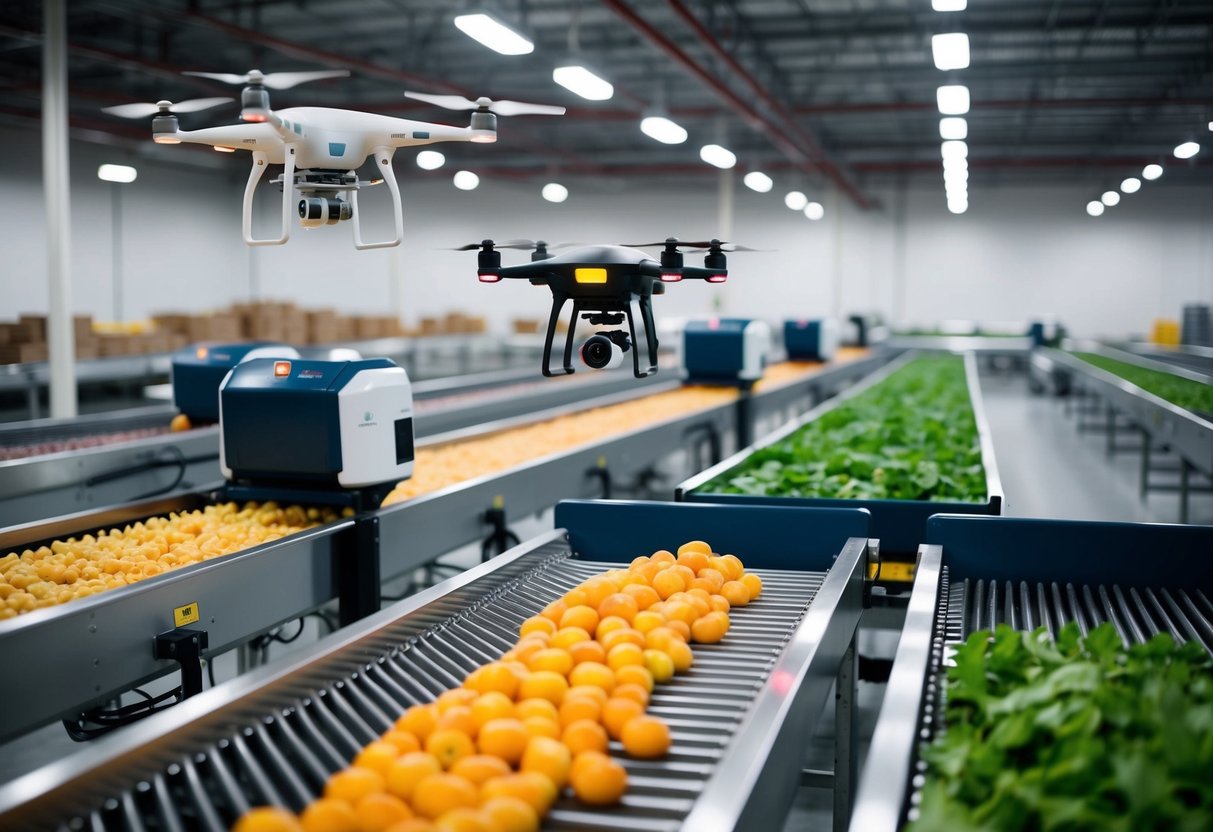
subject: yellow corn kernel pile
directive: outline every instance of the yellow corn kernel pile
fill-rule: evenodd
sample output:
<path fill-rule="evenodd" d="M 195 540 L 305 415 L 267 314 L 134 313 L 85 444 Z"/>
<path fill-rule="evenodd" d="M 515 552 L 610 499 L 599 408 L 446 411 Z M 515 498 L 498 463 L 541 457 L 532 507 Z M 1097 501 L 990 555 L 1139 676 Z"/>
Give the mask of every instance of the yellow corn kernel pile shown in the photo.
<path fill-rule="evenodd" d="M 242 506 L 232 502 L 208 506 L 203 509 L 153 518 L 135 524 L 70 539 L 20 553 L 11 552 L 0 558 L 0 620 L 136 582 L 172 569 L 249 548 L 338 518 L 336 511 L 296 506 L 282 507 L 273 501 L 262 504 L 250 502 Z"/>
<path fill-rule="evenodd" d="M 399 484 L 384 501 L 386 505 L 417 497 L 471 479 L 499 472 L 525 462 L 692 412 L 726 403 L 736 398 L 737 391 L 729 388 L 685 387 L 680 389 L 525 426 L 486 437 L 417 450 L 413 478 Z"/>

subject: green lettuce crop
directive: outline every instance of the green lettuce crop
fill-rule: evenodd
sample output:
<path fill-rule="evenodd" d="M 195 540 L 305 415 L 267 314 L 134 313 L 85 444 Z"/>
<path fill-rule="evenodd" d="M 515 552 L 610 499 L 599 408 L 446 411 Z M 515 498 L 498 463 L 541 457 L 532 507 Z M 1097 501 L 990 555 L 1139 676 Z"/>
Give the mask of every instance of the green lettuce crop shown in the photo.
<path fill-rule="evenodd" d="M 701 487 L 698 492 L 790 497 L 918 500 L 981 502 L 987 499 L 985 475 L 976 424 L 969 398 L 963 359 L 950 356 L 918 358 L 896 371 L 886 379 L 836 407 L 780 441 L 760 449 L 738 465 Z"/>
<path fill-rule="evenodd" d="M 1144 390 L 1187 410 L 1207 414 L 1213 414 L 1213 386 L 1174 375 L 1166 372 L 1151 370 L 1132 364 L 1115 360 L 1096 353 L 1074 352 L 1075 356 L 1099 368 L 1118 376 Z"/>
<path fill-rule="evenodd" d="M 1205 831 L 1213 827 L 1213 661 L 1197 642 L 1177 645 L 1167 632 L 1126 650 L 1112 624 L 1101 625 L 1083 638 L 1072 622 L 1053 640 L 1043 627 L 1027 634 L 1001 624 L 992 635 L 987 630 L 974 633 L 956 651 L 954 665 L 946 670 L 944 729 L 921 752 L 929 767 L 917 818 L 910 832 L 996 832 L 1018 830 L 1137 832 L 1141 830 Z"/>

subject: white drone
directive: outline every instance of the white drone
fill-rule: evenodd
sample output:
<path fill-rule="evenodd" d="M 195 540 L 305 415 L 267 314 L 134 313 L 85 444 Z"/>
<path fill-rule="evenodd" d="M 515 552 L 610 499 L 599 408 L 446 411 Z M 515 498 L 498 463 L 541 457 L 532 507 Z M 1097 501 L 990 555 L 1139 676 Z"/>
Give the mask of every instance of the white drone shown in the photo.
<path fill-rule="evenodd" d="M 135 103 L 105 108 L 105 112 L 124 118 L 144 118 L 152 114 L 152 139 L 159 144 L 198 143 L 226 152 L 242 149 L 251 151 L 253 162 L 243 199 L 243 239 L 250 246 L 285 244 L 289 238 L 291 210 L 297 210 L 302 227 L 315 228 L 353 218 L 354 244 L 358 250 L 398 246 L 403 238 L 402 200 L 391 164 L 396 148 L 450 141 L 496 142 L 496 115 L 564 114 L 565 107 L 480 98 L 474 101 L 460 96 L 405 92 L 405 96 L 455 110 L 472 110 L 469 128 L 402 119 L 377 114 L 323 107 L 299 107 L 271 111 L 267 89 L 285 90 L 307 81 L 349 76 L 347 70 L 263 73 L 254 69 L 245 74 L 194 72 L 184 73 L 243 86 L 241 118 L 245 123 L 182 132 L 175 114 L 201 111 L 232 100 L 228 98 L 201 98 L 174 104 L 165 100 L 153 104 Z M 357 195 L 359 188 L 386 182 L 393 199 L 395 239 L 364 243 L 360 231 Z M 284 164 L 284 172 L 271 182 L 283 185 L 281 232 L 278 237 L 259 239 L 252 236 L 252 212 L 255 189 L 270 164 Z M 356 170 L 372 155 L 383 178 L 374 180 L 359 180 Z M 341 198 L 341 192 L 348 192 L 348 202 Z"/>

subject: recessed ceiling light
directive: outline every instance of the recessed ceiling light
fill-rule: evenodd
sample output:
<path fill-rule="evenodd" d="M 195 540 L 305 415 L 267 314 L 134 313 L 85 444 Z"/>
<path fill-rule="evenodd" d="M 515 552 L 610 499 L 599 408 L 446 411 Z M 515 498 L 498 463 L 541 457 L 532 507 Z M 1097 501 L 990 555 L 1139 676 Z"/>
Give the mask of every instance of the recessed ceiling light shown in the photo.
<path fill-rule="evenodd" d="M 700 156 L 703 161 L 720 169 L 730 169 L 736 165 L 736 156 L 733 152 L 722 146 L 715 144 L 709 144 L 701 147 Z"/>
<path fill-rule="evenodd" d="M 465 170 L 460 170 L 454 174 L 452 181 L 455 187 L 461 190 L 468 191 L 474 190 L 478 187 L 480 180 L 477 174 L 473 172 Z"/>
<path fill-rule="evenodd" d="M 487 47 L 503 55 L 521 55 L 530 54 L 534 48 L 532 41 L 490 15 L 483 13 L 466 14 L 454 17 L 454 25 L 470 37 Z"/>
<path fill-rule="evenodd" d="M 419 167 L 425 170 L 434 170 L 440 168 L 445 162 L 445 156 L 441 152 L 430 150 L 424 150 L 417 153 L 416 162 Z"/>
<path fill-rule="evenodd" d="M 968 35 L 964 33 L 935 34 L 932 38 L 932 52 L 935 65 L 938 69 L 945 71 L 963 69 L 968 67 L 970 63 L 970 52 Z"/>
<path fill-rule="evenodd" d="M 563 203 L 568 197 L 569 193 L 568 188 L 559 183 L 552 182 L 544 185 L 541 192 L 542 197 L 547 201 L 554 203 Z"/>
<path fill-rule="evenodd" d="M 557 67 L 553 71 L 553 81 L 587 100 L 600 101 L 610 99 L 613 95 L 613 85 L 583 65 L 574 64 Z"/>
<path fill-rule="evenodd" d="M 1175 147 L 1173 153 L 1176 158 L 1183 159 L 1188 159 L 1193 157 L 1199 153 L 1201 148 L 1197 142 L 1193 141 L 1187 141 Z"/>
<path fill-rule="evenodd" d="M 1134 177 L 1128 177 L 1121 182 L 1120 189 L 1124 194 L 1133 194 L 1140 190 L 1142 185 L 1141 180 Z"/>
<path fill-rule="evenodd" d="M 944 117 L 940 119 L 939 128 L 941 138 L 947 140 L 963 140 L 967 138 L 968 132 L 966 119 L 962 117 Z"/>
<path fill-rule="evenodd" d="M 1155 164 L 1149 164 L 1144 167 L 1142 173 L 1142 177 L 1148 181 L 1152 181 L 1156 180 L 1162 176 L 1164 171 L 1161 165 Z"/>
<path fill-rule="evenodd" d="M 808 205 L 808 197 L 802 192 L 794 190 L 786 194 L 785 199 L 785 204 L 787 208 L 796 211 L 801 211 Z"/>
<path fill-rule="evenodd" d="M 759 193 L 766 193 L 773 189 L 773 180 L 767 175 L 760 171 L 751 171 L 744 176 L 743 180 L 744 184 L 751 189 Z"/>
<path fill-rule="evenodd" d="M 968 87 L 964 85 L 944 85 L 937 88 L 937 102 L 940 113 L 947 115 L 964 115 L 970 111 L 970 95 Z"/>
<path fill-rule="evenodd" d="M 1113 207 L 1119 204 L 1120 200 L 1120 194 L 1116 191 L 1108 190 L 1101 195 L 1101 202 L 1108 207 Z"/>
<path fill-rule="evenodd" d="M 686 141 L 688 134 L 685 128 L 665 116 L 649 116 L 642 119 L 640 126 L 641 131 L 651 138 L 665 144 L 680 144 Z"/>
<path fill-rule="evenodd" d="M 1103 203 L 1097 200 L 1092 200 L 1086 204 L 1086 211 L 1090 216 L 1095 217 L 1101 216 L 1105 210 Z"/>
<path fill-rule="evenodd" d="M 804 209 L 805 216 L 811 221 L 816 221 L 821 220 L 824 216 L 824 207 L 821 203 L 815 202 L 809 202 Z"/>
<path fill-rule="evenodd" d="M 97 174 L 98 178 L 104 181 L 119 183 L 129 183 L 134 181 L 137 177 L 137 170 L 133 167 L 125 165 L 111 164 L 103 164 L 98 167 Z"/>

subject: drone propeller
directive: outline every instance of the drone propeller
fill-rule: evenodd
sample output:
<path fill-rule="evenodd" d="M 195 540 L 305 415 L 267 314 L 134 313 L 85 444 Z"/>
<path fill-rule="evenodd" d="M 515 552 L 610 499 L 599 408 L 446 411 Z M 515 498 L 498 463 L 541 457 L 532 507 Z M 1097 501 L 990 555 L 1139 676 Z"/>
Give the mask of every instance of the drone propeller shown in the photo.
<path fill-rule="evenodd" d="M 346 70 L 308 71 L 263 73 L 255 69 L 241 75 L 230 73 L 216 73 L 189 71 L 182 73 L 191 76 L 207 78 L 234 85 L 243 85 L 247 84 L 263 86 L 275 90 L 282 90 L 291 88 L 305 82 L 332 78 L 347 77 L 351 74 Z"/>
<path fill-rule="evenodd" d="M 534 248 L 537 244 L 536 242 L 528 239 L 515 239 L 501 242 L 497 242 L 490 240 L 485 240 L 476 243 L 472 243 L 457 247 L 451 247 L 444 250 L 461 251 L 468 251 L 480 249 L 486 247 L 491 247 L 495 249 L 510 249 L 529 250 Z"/>
<path fill-rule="evenodd" d="M 190 113 L 208 109 L 233 100 L 229 97 L 213 97 L 188 100 L 174 104 L 166 100 L 162 100 L 156 103 L 134 103 L 119 105 L 103 108 L 103 112 L 119 117 L 135 119 L 160 114 L 177 114 Z"/>
<path fill-rule="evenodd" d="M 753 248 L 738 244 L 718 240 L 702 241 L 684 241 L 672 238 L 663 241 L 638 244 L 622 244 L 626 247 L 635 248 L 658 247 L 671 247 L 685 250 L 689 253 L 695 253 L 699 251 L 706 251 L 715 248 L 725 252 L 742 251 L 754 252 L 767 250 Z"/>
<path fill-rule="evenodd" d="M 427 102 L 447 109 L 458 110 L 475 110 L 483 112 L 490 112 L 503 116 L 511 116 L 532 114 L 539 115 L 563 115 L 566 111 L 566 107 L 505 100 L 494 101 L 486 97 L 481 97 L 473 101 L 460 95 L 442 95 L 405 91 L 404 96 L 414 99 Z"/>

